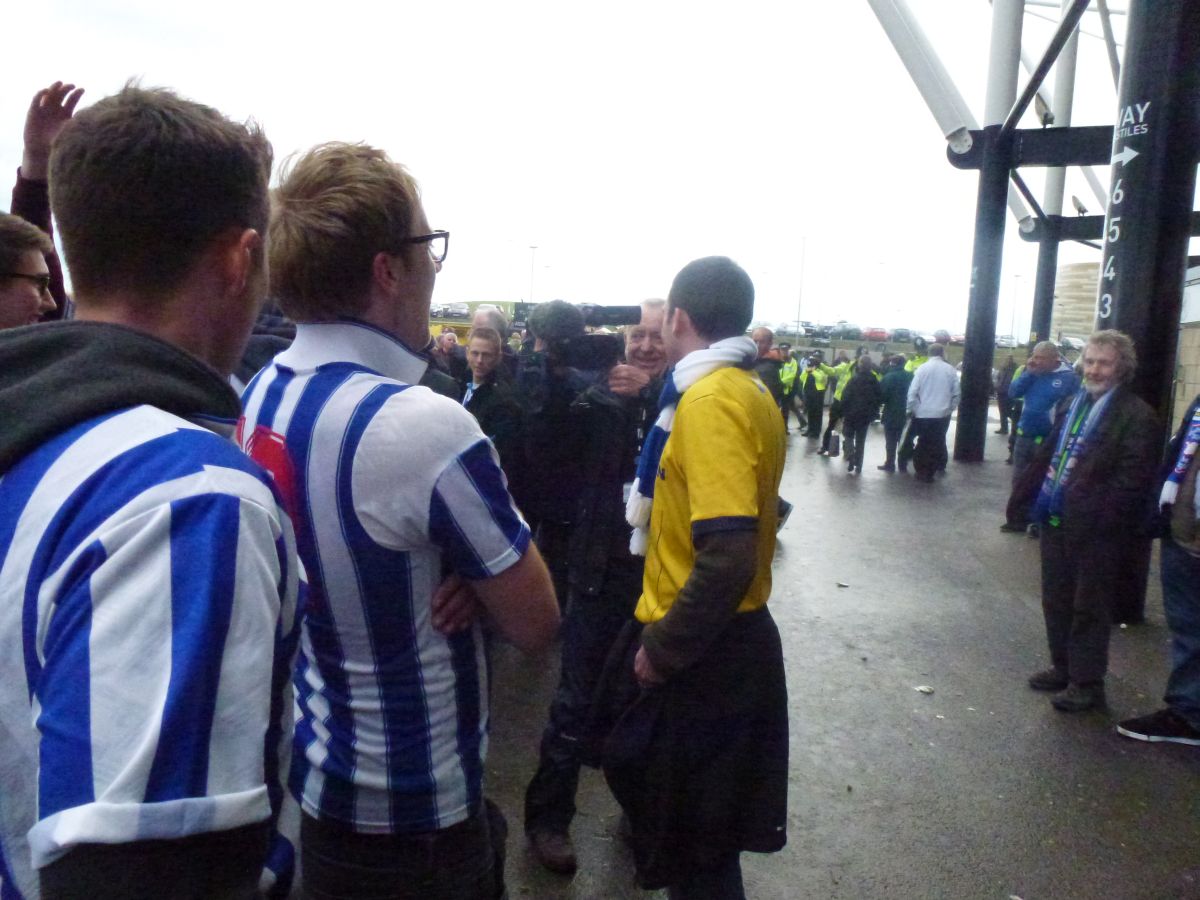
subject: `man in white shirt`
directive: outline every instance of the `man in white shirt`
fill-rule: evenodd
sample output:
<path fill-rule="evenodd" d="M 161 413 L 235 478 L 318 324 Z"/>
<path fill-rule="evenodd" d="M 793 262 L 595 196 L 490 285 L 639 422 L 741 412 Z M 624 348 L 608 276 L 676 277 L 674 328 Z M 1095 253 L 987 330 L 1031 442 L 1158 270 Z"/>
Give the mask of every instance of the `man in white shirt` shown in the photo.
<path fill-rule="evenodd" d="M 489 900 L 503 895 L 503 817 L 484 797 L 490 695 L 484 634 L 478 621 L 464 630 L 446 629 L 436 598 L 448 583 L 469 582 L 498 634 L 525 650 L 539 649 L 554 639 L 559 613 L 550 580 L 524 521 L 512 502 L 492 444 L 463 406 L 421 387 L 431 294 L 447 250 L 447 232 L 430 230 L 413 176 L 381 151 L 359 144 L 329 143 L 304 154 L 280 179 L 270 231 L 270 274 L 284 311 L 297 323 L 296 340 L 247 386 L 238 441 L 270 470 L 297 516 L 298 550 L 311 579 L 295 682 L 297 719 L 290 785 L 300 804 L 305 897 Z"/>
<path fill-rule="evenodd" d="M 960 387 L 956 371 L 944 358 L 944 347 L 940 343 L 929 347 L 929 361 L 916 370 L 908 392 L 907 411 L 912 418 L 910 426 L 916 441 L 913 457 L 913 464 L 917 480 L 928 483 L 933 481 L 935 472 L 944 470 L 948 459 L 946 438 L 951 416 L 959 401 Z"/>

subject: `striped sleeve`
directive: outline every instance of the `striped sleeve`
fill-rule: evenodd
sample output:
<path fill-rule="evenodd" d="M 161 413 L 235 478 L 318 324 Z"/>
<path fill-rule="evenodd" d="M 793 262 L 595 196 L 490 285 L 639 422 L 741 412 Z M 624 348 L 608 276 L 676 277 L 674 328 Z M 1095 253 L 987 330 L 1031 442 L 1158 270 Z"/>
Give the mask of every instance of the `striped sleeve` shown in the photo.
<path fill-rule="evenodd" d="M 35 866 L 44 866 L 79 842 L 111 843 L 178 837 L 259 822 L 271 815 L 272 741 L 280 740 L 281 703 L 272 696 L 295 641 L 296 598 L 300 585 L 289 524 L 274 504 L 266 507 L 243 494 L 267 493 L 260 482 L 255 491 L 219 490 L 184 491 L 129 516 L 116 515 L 87 539 L 35 597 L 37 630 L 27 660 L 39 733 L 38 823 L 28 835 Z M 207 475 L 240 482 L 256 482 L 251 475 L 219 469 Z"/>
<path fill-rule="evenodd" d="M 480 580 L 498 575 L 515 563 L 524 555 L 530 540 L 529 529 L 514 506 L 493 447 L 486 439 L 477 442 L 454 458 L 436 480 L 432 494 L 429 515 L 430 534 L 454 572 L 468 579 Z"/>

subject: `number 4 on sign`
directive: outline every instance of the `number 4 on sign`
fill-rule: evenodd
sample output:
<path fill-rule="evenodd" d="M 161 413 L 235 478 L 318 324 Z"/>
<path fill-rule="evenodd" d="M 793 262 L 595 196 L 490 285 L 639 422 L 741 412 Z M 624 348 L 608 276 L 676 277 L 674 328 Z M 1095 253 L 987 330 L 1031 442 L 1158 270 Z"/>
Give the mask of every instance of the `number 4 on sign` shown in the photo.
<path fill-rule="evenodd" d="M 1104 278 L 1110 281 L 1114 280 L 1117 274 L 1115 268 L 1115 256 L 1109 256 L 1106 263 L 1103 274 Z"/>

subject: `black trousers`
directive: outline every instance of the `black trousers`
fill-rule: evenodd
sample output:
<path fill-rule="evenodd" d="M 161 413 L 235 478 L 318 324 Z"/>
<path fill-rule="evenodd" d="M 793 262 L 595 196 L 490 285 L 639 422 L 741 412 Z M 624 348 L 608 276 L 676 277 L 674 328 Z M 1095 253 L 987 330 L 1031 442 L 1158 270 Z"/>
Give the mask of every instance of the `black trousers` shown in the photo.
<path fill-rule="evenodd" d="M 935 472 L 945 469 L 949 458 L 946 443 L 946 436 L 950 422 L 950 417 L 942 418 L 914 418 L 910 425 L 910 432 L 916 442 L 912 452 L 912 462 L 917 475 L 930 478 Z"/>
<path fill-rule="evenodd" d="M 1069 536 L 1062 527 L 1043 525 L 1040 538 L 1043 610 L 1051 659 L 1054 667 L 1066 673 L 1072 683 L 1087 684 L 1102 681 L 1107 671 L 1108 651 L 1115 588 L 1121 584 L 1119 576 L 1127 557 L 1124 537 L 1088 536 Z"/>
<path fill-rule="evenodd" d="M 835 399 L 830 406 L 829 413 L 829 422 L 823 434 L 822 440 L 821 449 L 827 451 L 829 450 L 832 434 L 842 419 L 842 404 L 840 400 Z"/>
<path fill-rule="evenodd" d="M 865 446 L 865 442 L 869 429 L 869 423 L 851 425 L 847 423 L 843 428 L 844 440 L 843 450 L 848 464 L 861 472 Z"/>
<path fill-rule="evenodd" d="M 270 827 L 266 822 L 224 831 L 206 833 L 178 839 L 141 841 L 127 844 L 81 844 L 39 871 L 42 900 L 192 900 L 253 900 L 258 897 L 258 884 L 266 857 Z"/>
<path fill-rule="evenodd" d="M 549 719 L 541 740 L 538 768 L 527 788 L 525 798 L 525 829 L 527 833 L 539 830 L 563 833 L 567 831 L 576 811 L 575 800 L 581 766 L 585 755 L 594 754 L 593 742 L 604 737 L 593 733 L 592 701 L 612 645 L 626 624 L 631 621 L 641 591 L 643 566 L 640 559 L 610 562 L 603 589 L 595 596 L 572 591 L 561 626 L 562 645 L 560 678 L 549 712 Z"/>
<path fill-rule="evenodd" d="M 318 820 L 305 813 L 301 815 L 302 889 L 305 900 L 470 900 L 499 900 L 505 896 L 504 871 L 507 825 L 500 810 L 488 799 L 480 810 L 464 821 L 439 831 L 416 834 L 359 834 L 344 824 Z"/>
<path fill-rule="evenodd" d="M 804 396 L 805 406 L 805 414 L 808 424 L 804 435 L 811 437 L 817 437 L 821 435 L 822 424 L 824 413 L 824 391 L 819 392 L 806 392 Z"/>

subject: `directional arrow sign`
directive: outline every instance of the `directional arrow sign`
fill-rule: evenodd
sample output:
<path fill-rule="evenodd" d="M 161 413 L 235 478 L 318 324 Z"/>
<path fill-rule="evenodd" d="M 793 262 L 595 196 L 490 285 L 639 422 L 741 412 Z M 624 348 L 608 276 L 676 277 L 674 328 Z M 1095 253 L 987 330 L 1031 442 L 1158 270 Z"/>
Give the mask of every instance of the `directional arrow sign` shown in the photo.
<path fill-rule="evenodd" d="M 1132 159 L 1139 155 L 1139 152 L 1128 146 L 1124 146 L 1119 152 L 1112 156 L 1111 162 L 1124 165 L 1129 163 Z"/>

